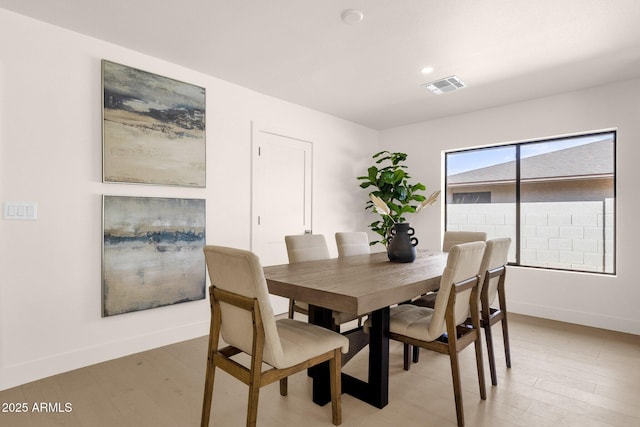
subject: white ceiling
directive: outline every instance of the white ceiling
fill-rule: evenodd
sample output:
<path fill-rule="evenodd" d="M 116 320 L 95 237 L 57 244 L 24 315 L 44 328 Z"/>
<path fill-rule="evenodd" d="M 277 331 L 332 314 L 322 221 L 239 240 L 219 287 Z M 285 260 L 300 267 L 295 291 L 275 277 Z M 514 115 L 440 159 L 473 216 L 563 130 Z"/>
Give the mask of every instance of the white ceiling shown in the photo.
<path fill-rule="evenodd" d="M 0 7 L 181 65 L 257 91 L 377 129 L 382 129 L 490 107 L 640 76 L 640 0 L 178 0 L 0 0 Z M 468 85 L 463 90 L 437 96 L 420 86 L 425 82 L 456 74 Z M 342 11 L 351 8 L 362 10 L 365 17 L 359 25 L 345 25 L 340 18 Z M 428 77 L 421 74 L 420 69 L 428 64 L 436 69 Z"/>

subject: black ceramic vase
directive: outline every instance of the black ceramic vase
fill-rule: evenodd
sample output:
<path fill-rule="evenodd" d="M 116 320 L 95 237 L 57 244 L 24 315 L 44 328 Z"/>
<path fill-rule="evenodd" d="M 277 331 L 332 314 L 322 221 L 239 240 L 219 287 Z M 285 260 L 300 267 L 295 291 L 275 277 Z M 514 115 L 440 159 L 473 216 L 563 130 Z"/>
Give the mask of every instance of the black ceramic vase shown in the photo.
<path fill-rule="evenodd" d="M 418 243 L 418 239 L 413 237 L 414 230 L 409 223 L 397 223 L 392 226 L 387 253 L 389 260 L 393 262 L 401 262 L 406 263 L 415 261 L 416 256 L 416 249 L 415 247 Z"/>

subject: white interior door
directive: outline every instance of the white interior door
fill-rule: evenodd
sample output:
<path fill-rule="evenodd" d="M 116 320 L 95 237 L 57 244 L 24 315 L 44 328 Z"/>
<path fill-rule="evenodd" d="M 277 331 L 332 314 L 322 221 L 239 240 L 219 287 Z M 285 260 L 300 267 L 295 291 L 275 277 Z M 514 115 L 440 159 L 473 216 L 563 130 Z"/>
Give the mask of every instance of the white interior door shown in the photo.
<path fill-rule="evenodd" d="M 262 264 L 266 266 L 287 263 L 288 259 L 284 239 L 284 235 L 301 234 L 311 231 L 312 169 L 312 143 L 289 136 L 270 132 L 254 127 L 253 132 L 252 191 L 252 249 L 260 258 Z M 283 298 L 271 296 L 275 314 L 286 312 L 288 308 L 288 301 Z"/>

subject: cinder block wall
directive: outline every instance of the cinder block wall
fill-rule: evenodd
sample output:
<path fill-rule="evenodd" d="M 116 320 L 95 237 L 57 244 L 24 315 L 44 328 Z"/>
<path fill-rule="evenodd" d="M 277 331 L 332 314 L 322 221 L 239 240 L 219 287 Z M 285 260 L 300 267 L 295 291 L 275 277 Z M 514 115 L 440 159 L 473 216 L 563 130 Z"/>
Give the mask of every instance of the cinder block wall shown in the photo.
<path fill-rule="evenodd" d="M 576 270 L 613 273 L 614 259 L 614 199 L 607 199 L 603 202 L 575 202 L 525 203 L 521 204 L 522 225 L 521 238 L 521 263 L 525 265 Z M 509 237 L 515 242 L 515 204 L 493 204 L 452 204 L 447 206 L 447 230 L 483 231 L 488 233 L 488 238 Z M 510 250 L 510 259 L 515 260 L 515 243 Z"/>

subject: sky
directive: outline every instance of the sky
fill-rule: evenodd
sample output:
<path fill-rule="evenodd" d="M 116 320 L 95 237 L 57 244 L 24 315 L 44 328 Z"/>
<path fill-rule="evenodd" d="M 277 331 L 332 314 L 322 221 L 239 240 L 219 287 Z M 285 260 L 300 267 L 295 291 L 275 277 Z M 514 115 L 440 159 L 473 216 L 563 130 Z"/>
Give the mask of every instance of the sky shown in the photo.
<path fill-rule="evenodd" d="M 497 164 L 513 161 L 515 157 L 515 145 L 506 145 L 491 148 L 491 147 L 454 153 L 448 153 L 446 157 L 447 161 L 447 175 L 453 175 L 459 173 L 490 166 Z M 541 141 L 534 141 L 526 143 L 521 146 L 521 157 L 526 158 L 559 150 L 595 142 L 604 139 L 610 138 L 612 133 L 611 133 L 556 139 Z"/>

